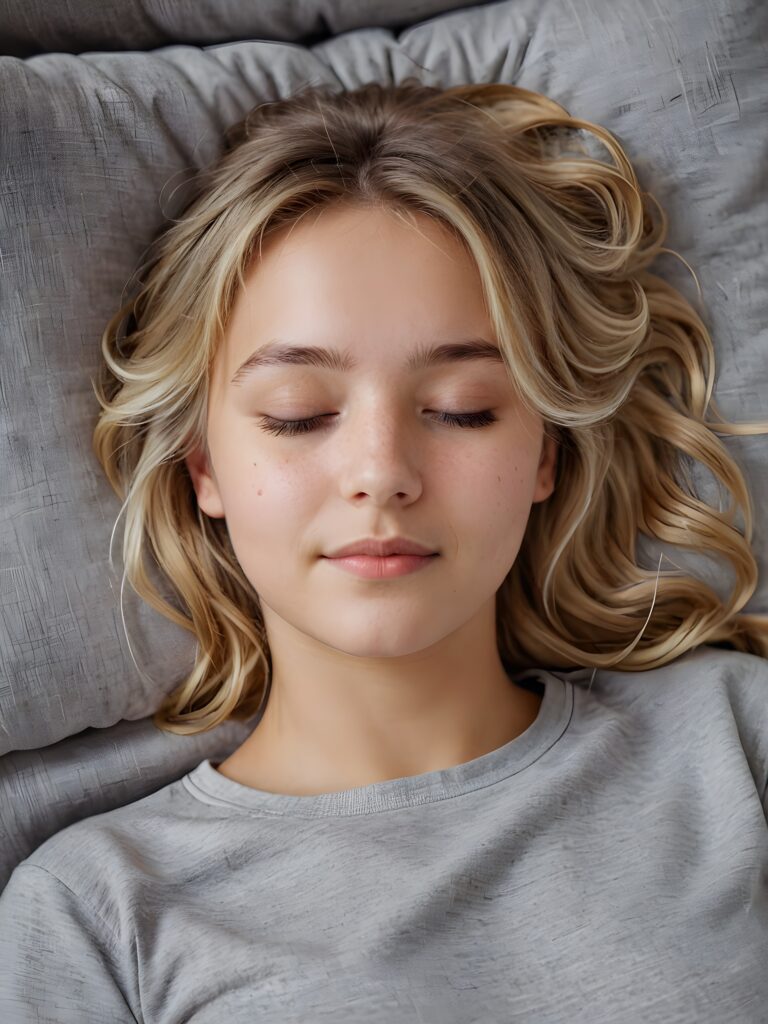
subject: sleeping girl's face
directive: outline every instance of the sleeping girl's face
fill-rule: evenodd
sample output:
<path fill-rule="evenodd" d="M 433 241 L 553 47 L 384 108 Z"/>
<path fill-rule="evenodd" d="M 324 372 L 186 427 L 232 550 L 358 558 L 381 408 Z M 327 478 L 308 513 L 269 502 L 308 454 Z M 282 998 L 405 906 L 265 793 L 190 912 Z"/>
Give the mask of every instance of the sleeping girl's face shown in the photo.
<path fill-rule="evenodd" d="M 492 624 L 495 593 L 515 561 L 533 502 L 547 499 L 554 487 L 555 443 L 544 437 L 542 420 L 526 411 L 515 396 L 495 349 L 478 273 L 460 244 L 440 224 L 418 213 L 418 231 L 385 210 L 346 207 L 316 212 L 267 240 L 237 300 L 212 372 L 208 422 L 209 465 L 200 452 L 187 460 L 200 507 L 210 517 L 225 517 L 233 548 L 246 576 L 259 594 L 271 647 L 279 635 L 366 659 L 395 658 L 427 650 L 483 614 Z M 401 534 L 438 554 L 417 571 L 389 578 L 360 578 L 325 557 L 340 546 L 368 537 L 386 538 Z M 278 360 L 279 345 L 322 349 L 323 357 Z M 468 359 L 466 348 L 425 359 L 432 349 L 484 343 L 486 355 Z M 280 421 L 312 420 L 300 434 L 276 433 Z M 261 365 L 244 365 L 269 346 L 271 357 Z M 447 413 L 478 418 L 440 421 Z"/>

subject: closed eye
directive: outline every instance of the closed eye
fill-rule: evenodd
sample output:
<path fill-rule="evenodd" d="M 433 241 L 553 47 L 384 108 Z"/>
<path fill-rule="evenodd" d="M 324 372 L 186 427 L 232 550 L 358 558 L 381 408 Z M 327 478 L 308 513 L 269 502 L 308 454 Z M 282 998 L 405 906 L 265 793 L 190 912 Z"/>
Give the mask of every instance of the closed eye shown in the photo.
<path fill-rule="evenodd" d="M 315 430 L 327 417 L 335 414 L 320 415 L 300 420 L 280 420 L 264 415 L 259 417 L 262 429 L 275 435 L 291 436 Z M 482 427 L 495 422 L 497 418 L 491 410 L 484 410 L 479 412 L 465 413 L 460 414 L 445 412 L 439 412 L 435 414 L 437 421 L 447 425 L 468 428 Z"/>

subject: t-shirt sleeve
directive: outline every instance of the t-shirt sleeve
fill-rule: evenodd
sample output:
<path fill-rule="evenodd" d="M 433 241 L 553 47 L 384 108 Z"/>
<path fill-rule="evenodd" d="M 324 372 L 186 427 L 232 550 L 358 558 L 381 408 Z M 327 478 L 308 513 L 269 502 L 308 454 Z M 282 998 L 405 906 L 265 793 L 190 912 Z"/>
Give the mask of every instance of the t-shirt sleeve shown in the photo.
<path fill-rule="evenodd" d="M 20 864 L 14 870 L 0 897 L 0 1020 L 23 1024 L 136 1024 L 136 1020 L 118 984 L 114 969 L 112 937 L 105 922 L 100 921 L 63 882 L 43 868 L 30 864 Z"/>

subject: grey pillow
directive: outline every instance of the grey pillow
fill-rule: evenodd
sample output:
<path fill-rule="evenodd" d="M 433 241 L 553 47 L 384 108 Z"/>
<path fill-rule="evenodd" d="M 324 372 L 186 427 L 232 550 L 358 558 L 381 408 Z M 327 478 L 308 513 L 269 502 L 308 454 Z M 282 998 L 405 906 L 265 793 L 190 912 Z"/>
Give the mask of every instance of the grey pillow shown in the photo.
<path fill-rule="evenodd" d="M 690 272 L 670 255 L 653 267 L 693 299 L 710 327 L 720 359 L 716 396 L 725 415 L 738 421 L 768 418 L 768 281 L 764 241 L 768 234 L 764 155 L 768 82 L 762 70 L 767 36 L 764 9 L 748 0 L 676 0 L 652 9 L 631 0 L 597 0 L 586 6 L 563 0 L 511 0 L 447 13 L 402 31 L 397 39 L 389 28 L 362 28 L 309 46 L 254 40 L 204 47 L 176 45 L 149 52 L 63 54 L 0 59 L 1 190 L 0 277 L 0 478 L 2 489 L 0 549 L 0 828 L 13 829 L 24 814 L 31 825 L 13 855 L 61 827 L 46 811 L 62 799 L 78 818 L 134 798 L 184 772 L 192 761 L 225 744 L 237 745 L 243 729 L 231 723 L 195 741 L 158 733 L 147 719 L 192 666 L 195 639 L 147 607 L 125 586 L 123 608 L 132 649 L 126 643 L 121 619 L 119 525 L 109 565 L 110 536 L 120 507 L 91 451 L 91 435 L 99 409 L 90 383 L 98 368 L 100 334 L 154 233 L 186 202 L 185 181 L 220 153 L 225 129 L 257 102 L 287 94 L 307 82 L 332 81 L 351 88 L 368 80 L 397 81 L 414 74 L 433 85 L 500 80 L 552 95 L 574 115 L 604 125 L 616 134 L 638 169 L 643 187 L 654 193 L 670 216 L 669 246 L 681 253 L 698 274 L 705 302 L 699 306 Z M 766 613 L 768 449 L 764 435 L 725 441 L 743 466 L 754 495 L 761 584 L 745 610 Z M 147 759 L 136 775 L 125 772 L 137 736 Z M 88 749 L 99 763 L 94 790 L 75 779 L 89 774 Z M 699 569 L 723 590 L 722 570 L 698 560 Z M 68 783 L 54 792 L 51 770 L 33 767 L 47 764 Z M 37 758 L 18 755 L 52 745 Z M 337 4 L 338 25 L 349 10 Z M 667 549 L 681 565 L 687 556 Z M 141 722 L 136 733 L 125 722 Z"/>
<path fill-rule="evenodd" d="M 79 0 L 77 6 L 63 3 L 53 4 L 48 0 L 0 0 L 0 53 L 23 58 L 42 52 L 81 53 L 88 50 L 146 50 L 180 43 L 200 46 L 250 39 L 301 41 L 305 45 L 362 27 L 386 27 L 396 30 L 450 9 L 473 7 L 485 0 L 307 0 L 194 0 Z"/>

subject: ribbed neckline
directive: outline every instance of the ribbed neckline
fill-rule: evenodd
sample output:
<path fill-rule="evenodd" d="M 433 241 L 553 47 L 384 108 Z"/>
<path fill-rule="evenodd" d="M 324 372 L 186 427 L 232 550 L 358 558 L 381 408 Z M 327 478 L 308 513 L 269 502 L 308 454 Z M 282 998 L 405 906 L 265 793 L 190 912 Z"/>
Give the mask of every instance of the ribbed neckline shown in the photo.
<path fill-rule="evenodd" d="M 205 803 L 224 805 L 265 815 L 290 816 L 305 818 L 370 814 L 449 799 L 491 785 L 527 768 L 557 742 L 570 722 L 574 707 L 573 681 L 592 670 L 579 669 L 558 674 L 541 669 L 532 669 L 513 677 L 519 684 L 532 678 L 544 684 L 544 691 L 537 718 L 524 732 L 502 746 L 479 757 L 452 767 L 335 792 L 300 796 L 263 791 L 232 780 L 217 771 L 210 759 L 206 759 L 180 780 L 192 796 Z"/>

